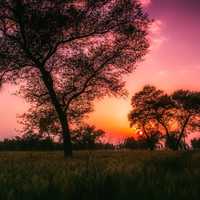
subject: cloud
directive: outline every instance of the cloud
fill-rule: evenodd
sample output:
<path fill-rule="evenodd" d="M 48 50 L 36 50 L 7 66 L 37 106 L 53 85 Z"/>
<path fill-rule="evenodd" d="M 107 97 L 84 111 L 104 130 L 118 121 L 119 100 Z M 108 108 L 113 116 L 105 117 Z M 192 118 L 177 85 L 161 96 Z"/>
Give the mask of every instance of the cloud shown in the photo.
<path fill-rule="evenodd" d="M 156 38 L 152 38 L 151 41 L 151 50 L 155 50 L 159 49 L 162 45 L 167 39 L 166 38 L 161 36 L 161 37 Z"/>
<path fill-rule="evenodd" d="M 157 20 L 153 21 L 153 22 L 150 27 L 150 32 L 153 34 L 160 34 L 163 28 L 163 22 L 160 20 Z"/>
<path fill-rule="evenodd" d="M 163 21 L 159 20 L 155 20 L 150 26 L 149 29 L 150 35 L 149 40 L 150 38 L 151 48 L 149 49 L 154 50 L 155 50 L 159 48 L 167 39 L 163 34 L 164 25 Z"/>
<path fill-rule="evenodd" d="M 145 7 L 147 7 L 153 2 L 150 0 L 140 0 L 141 4 Z"/>

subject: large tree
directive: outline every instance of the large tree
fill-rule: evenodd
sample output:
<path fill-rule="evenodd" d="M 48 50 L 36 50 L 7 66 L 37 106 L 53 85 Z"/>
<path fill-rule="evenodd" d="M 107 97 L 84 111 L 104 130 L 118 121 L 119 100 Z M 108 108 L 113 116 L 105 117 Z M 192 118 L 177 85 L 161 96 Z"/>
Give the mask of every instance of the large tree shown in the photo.
<path fill-rule="evenodd" d="M 147 15 L 143 13 L 142 9 L 138 1 L 126 0 L 85 0 L 81 1 L 77 0 L 0 0 L 0 77 L 1 83 L 12 82 L 12 83 L 21 84 L 21 91 L 26 99 L 32 103 L 35 108 L 41 112 L 48 112 L 55 116 L 60 128 L 64 145 L 64 153 L 66 157 L 72 155 L 71 138 L 69 128 L 69 120 L 76 114 L 80 117 L 82 113 L 86 113 L 88 109 L 91 110 L 91 103 L 96 97 L 100 97 L 106 94 L 124 94 L 123 83 L 122 79 L 124 74 L 132 72 L 135 67 L 135 63 L 139 61 L 145 55 L 148 48 L 148 41 L 146 37 L 148 28 L 149 21 Z"/>

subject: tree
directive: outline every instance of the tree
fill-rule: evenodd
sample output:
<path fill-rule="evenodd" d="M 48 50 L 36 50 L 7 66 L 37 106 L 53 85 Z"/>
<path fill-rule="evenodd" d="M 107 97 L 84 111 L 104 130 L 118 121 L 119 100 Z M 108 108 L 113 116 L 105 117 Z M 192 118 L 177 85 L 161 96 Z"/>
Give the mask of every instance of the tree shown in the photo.
<path fill-rule="evenodd" d="M 24 150 L 22 151 L 33 150 L 54 150 L 57 146 L 57 148 L 62 145 L 52 142 L 54 141 L 50 139 L 52 138 L 45 137 L 41 137 L 43 136 L 30 132 L 28 132 L 21 136 L 17 136 L 13 138 L 8 139 L 4 139 L 4 140 L 0 142 L 0 150 L 7 150 L 5 151 L 12 150 Z"/>
<path fill-rule="evenodd" d="M 128 149 L 140 149 L 144 148 L 140 145 L 139 145 L 137 140 L 133 137 L 129 137 L 125 138 L 125 139 L 122 145 L 121 146 Z"/>
<path fill-rule="evenodd" d="M 22 83 L 21 94 L 29 101 L 30 101 L 39 113 L 43 112 L 42 109 L 54 115 L 60 127 L 59 130 L 62 135 L 64 146 L 64 156 L 72 156 L 72 149 L 69 125 L 73 115 L 82 115 L 79 111 L 85 108 L 85 102 L 89 102 L 86 106 L 91 111 L 91 102 L 97 97 L 107 94 L 124 95 L 122 76 L 133 71 L 135 64 L 145 55 L 148 48 L 148 41 L 146 37 L 148 28 L 149 20 L 146 14 L 144 14 L 140 5 L 137 1 L 127 0 L 105 1 L 93 0 L 78 1 L 72 0 L 0 0 L 0 77 L 1 83 L 10 82 L 18 84 Z"/>
<path fill-rule="evenodd" d="M 194 149 L 200 149 L 200 138 L 195 138 L 191 141 L 192 147 Z"/>
<path fill-rule="evenodd" d="M 151 132 L 165 132 L 165 143 L 167 147 L 174 150 L 183 149 L 187 148 L 184 139 L 188 134 L 195 131 L 199 131 L 200 111 L 200 94 L 199 92 L 184 90 L 179 90 L 170 95 L 165 94 L 164 91 L 156 89 L 154 86 L 147 85 L 139 92 L 135 94 L 132 98 L 132 106 L 133 108 L 129 115 L 129 119 L 131 126 L 135 126 L 142 131 L 144 135 L 147 139 L 151 137 Z M 155 131 L 151 129 L 155 129 Z"/>
<path fill-rule="evenodd" d="M 170 138 L 169 134 L 170 122 L 172 119 L 173 102 L 172 102 L 170 97 L 161 90 L 156 89 L 154 86 L 146 85 L 144 88 L 133 96 L 131 101 L 132 109 L 128 116 L 129 122 L 130 120 L 130 125 L 136 127 L 136 129 L 141 130 L 143 135 L 143 139 L 146 139 L 147 144 L 149 144 L 150 149 L 154 149 L 159 140 L 164 134 L 162 133 L 164 129 L 165 135 L 165 137 Z"/>
<path fill-rule="evenodd" d="M 183 139 L 191 132 L 198 131 L 199 129 L 200 115 L 200 92 L 195 91 L 183 90 L 177 90 L 179 91 L 175 91 L 172 95 L 172 99 L 175 101 L 176 105 L 176 113 L 175 117 L 177 118 L 178 124 L 179 133 L 177 134 L 177 138 L 176 142 L 175 149 L 178 149 L 181 145 L 182 142 L 183 144 Z"/>
<path fill-rule="evenodd" d="M 143 142 L 148 149 L 152 150 L 157 149 L 155 148 L 159 145 L 160 147 L 160 141 L 159 143 L 162 134 L 159 130 L 155 129 L 150 129 L 152 130 L 146 131 L 147 132 L 141 134 L 138 139 L 138 140 Z"/>
<path fill-rule="evenodd" d="M 142 135 L 136 138 L 132 137 L 128 137 L 126 138 L 121 146 L 125 148 L 132 149 L 147 149 L 154 150 L 157 146 L 159 138 L 159 134 L 161 133 L 155 134 L 157 133 L 152 133 L 152 136 L 147 137 L 144 135 Z"/>
<path fill-rule="evenodd" d="M 72 140 L 75 146 L 79 147 L 77 148 L 90 149 L 94 149 L 96 145 L 96 144 L 101 142 L 100 140 L 105 134 L 106 133 L 102 130 L 98 129 L 97 130 L 95 126 L 91 126 L 86 124 L 76 129 L 72 132 Z"/>
<path fill-rule="evenodd" d="M 185 150 L 186 150 L 190 147 L 186 144 L 185 139 L 186 138 L 181 138 L 181 139 L 178 143 L 180 132 L 178 131 L 173 131 L 169 133 L 169 137 L 167 137 L 165 142 L 165 146 L 173 150 L 180 150 L 178 149 Z"/>

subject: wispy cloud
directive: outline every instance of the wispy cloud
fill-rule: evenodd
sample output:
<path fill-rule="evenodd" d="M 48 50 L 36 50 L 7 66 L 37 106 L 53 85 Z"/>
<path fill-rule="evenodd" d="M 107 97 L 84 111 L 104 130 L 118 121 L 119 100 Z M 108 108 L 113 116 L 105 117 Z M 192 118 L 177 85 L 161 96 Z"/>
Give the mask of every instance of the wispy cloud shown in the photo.
<path fill-rule="evenodd" d="M 162 21 L 160 20 L 157 20 L 153 21 L 153 22 L 150 27 L 150 32 L 153 34 L 160 34 L 163 28 L 163 24 L 164 25 Z"/>
<path fill-rule="evenodd" d="M 149 28 L 150 36 L 151 46 L 151 50 L 154 50 L 159 48 L 167 39 L 163 34 L 164 25 L 163 21 L 159 20 L 155 20 L 151 25 Z"/>

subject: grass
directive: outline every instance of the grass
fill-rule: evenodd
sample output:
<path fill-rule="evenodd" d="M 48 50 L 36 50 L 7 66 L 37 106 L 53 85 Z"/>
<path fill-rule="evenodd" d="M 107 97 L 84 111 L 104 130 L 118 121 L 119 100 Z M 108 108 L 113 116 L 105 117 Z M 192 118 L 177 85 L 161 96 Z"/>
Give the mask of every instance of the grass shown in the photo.
<path fill-rule="evenodd" d="M 38 200 L 45 199 L 49 200 L 53 199 L 60 200 L 104 200 L 108 199 L 117 200 L 131 199 L 142 200 L 199 200 L 200 196 L 200 152 L 182 152 L 178 153 L 170 152 L 129 151 L 120 152 L 105 151 L 98 151 L 94 152 L 75 152 L 73 159 L 64 160 L 61 152 L 0 152 L 0 200 Z"/>

